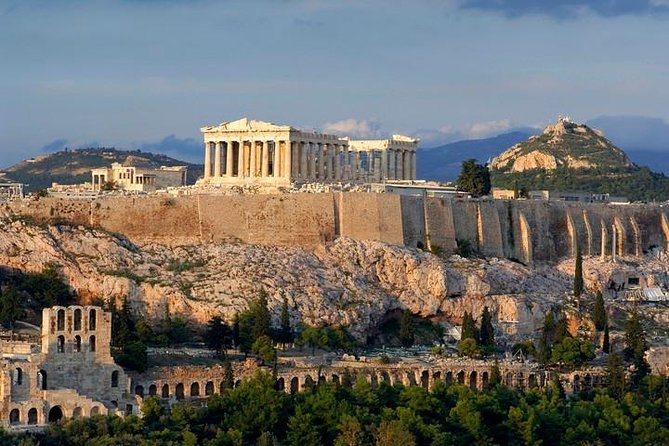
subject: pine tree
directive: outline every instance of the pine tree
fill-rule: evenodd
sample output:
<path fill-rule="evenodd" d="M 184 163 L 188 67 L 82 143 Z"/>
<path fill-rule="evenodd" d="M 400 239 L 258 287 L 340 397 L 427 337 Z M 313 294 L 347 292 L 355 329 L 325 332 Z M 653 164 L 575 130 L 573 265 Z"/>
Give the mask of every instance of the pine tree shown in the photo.
<path fill-rule="evenodd" d="M 582 263 L 582 256 L 579 244 L 577 242 L 576 247 L 576 256 L 575 261 L 574 280 L 573 293 L 576 298 L 580 297 L 583 292 L 584 286 L 583 280 Z"/>
<path fill-rule="evenodd" d="M 406 310 L 401 314 L 399 336 L 401 345 L 405 347 L 409 347 L 413 345 L 415 341 L 415 337 L 413 323 L 413 316 L 409 310 Z"/>
<path fill-rule="evenodd" d="M 492 316 L 487 306 L 485 306 L 482 315 L 481 319 L 480 338 L 480 345 L 485 348 L 490 348 L 494 347 L 494 328 L 492 324 Z"/>
<path fill-rule="evenodd" d="M 206 336 L 206 342 L 208 347 L 220 354 L 229 346 L 230 340 L 230 330 L 227 324 L 224 322 L 220 316 L 215 316 L 208 322 Z"/>
<path fill-rule="evenodd" d="M 501 371 L 497 362 L 496 360 L 491 369 L 490 376 L 487 384 L 487 388 L 491 388 L 502 383 L 502 378 Z"/>
<path fill-rule="evenodd" d="M 646 337 L 637 309 L 633 309 L 628 318 L 625 325 L 625 334 L 624 336 L 625 348 L 624 352 L 627 359 L 632 361 L 634 368 L 634 372 L 631 378 L 631 383 L 634 388 L 641 383 L 642 379 L 650 373 L 650 367 L 645 358 L 645 353 L 648 348 Z"/>
<path fill-rule="evenodd" d="M 595 304 L 593 314 L 593 322 L 597 331 L 603 330 L 606 324 L 606 311 L 603 298 L 601 291 L 597 291 L 595 300 Z"/>

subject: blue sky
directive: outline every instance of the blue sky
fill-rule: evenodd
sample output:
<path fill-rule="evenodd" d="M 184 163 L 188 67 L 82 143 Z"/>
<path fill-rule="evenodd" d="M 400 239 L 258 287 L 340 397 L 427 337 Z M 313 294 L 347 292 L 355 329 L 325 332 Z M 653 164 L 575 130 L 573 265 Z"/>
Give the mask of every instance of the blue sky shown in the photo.
<path fill-rule="evenodd" d="M 228 0 L 224 1 L 134 0 L 62 0 L 58 1 L 0 0 L 0 167 L 64 144 L 73 147 L 92 145 L 157 149 L 180 151 L 179 142 L 198 143 L 200 126 L 246 117 L 368 137 L 400 132 L 422 136 L 426 143 L 492 135 L 516 127 L 543 125 L 566 113 L 581 122 L 600 116 L 646 116 L 669 122 L 669 0 L 304 0 Z"/>

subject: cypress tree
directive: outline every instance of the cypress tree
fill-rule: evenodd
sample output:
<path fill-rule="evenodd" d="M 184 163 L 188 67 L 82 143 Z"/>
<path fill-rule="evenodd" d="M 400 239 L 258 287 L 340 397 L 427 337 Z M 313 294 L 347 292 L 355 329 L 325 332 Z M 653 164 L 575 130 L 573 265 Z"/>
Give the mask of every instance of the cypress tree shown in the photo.
<path fill-rule="evenodd" d="M 415 341 L 415 337 L 413 323 L 413 316 L 409 310 L 405 310 L 402 314 L 400 321 L 400 327 L 399 336 L 401 345 L 405 347 L 409 347 L 413 345 Z"/>
<path fill-rule="evenodd" d="M 607 358 L 606 375 L 607 373 L 606 381 L 609 394 L 614 398 L 618 399 L 623 396 L 625 389 L 625 373 L 623 361 L 621 355 L 617 353 L 613 353 Z"/>
<path fill-rule="evenodd" d="M 263 336 L 270 336 L 271 317 L 268 308 L 267 292 L 262 288 L 257 299 L 257 300 L 252 303 L 250 310 L 253 319 L 252 338 L 251 343 Z"/>
<path fill-rule="evenodd" d="M 290 317 L 287 299 L 284 296 L 280 318 L 280 326 L 277 341 L 282 343 L 285 349 L 285 345 L 292 342 L 294 338 L 292 330 L 290 323 Z"/>
<path fill-rule="evenodd" d="M 461 340 L 465 339 L 470 338 L 474 339 L 475 341 L 479 338 L 476 327 L 475 322 L 473 318 L 469 312 L 465 311 L 463 318 Z"/>
<path fill-rule="evenodd" d="M 492 324 L 492 316 L 487 306 L 485 306 L 483 311 L 481 320 L 480 337 L 480 345 L 487 348 L 492 348 L 494 345 L 494 328 Z"/>
<path fill-rule="evenodd" d="M 610 346 L 609 331 L 609 327 L 608 323 L 605 323 L 604 330 L 604 336 L 602 346 L 602 351 L 607 354 L 610 353 Z"/>
<path fill-rule="evenodd" d="M 577 242 L 576 247 L 576 254 L 575 263 L 574 280 L 573 293 L 575 297 L 580 297 L 583 292 L 584 286 L 583 280 L 582 265 L 582 256 L 579 244 Z"/>
<path fill-rule="evenodd" d="M 601 291 L 597 291 L 595 301 L 595 305 L 593 313 L 593 322 L 595 326 L 596 330 L 600 331 L 604 329 L 606 324 L 606 311 L 603 298 Z"/>

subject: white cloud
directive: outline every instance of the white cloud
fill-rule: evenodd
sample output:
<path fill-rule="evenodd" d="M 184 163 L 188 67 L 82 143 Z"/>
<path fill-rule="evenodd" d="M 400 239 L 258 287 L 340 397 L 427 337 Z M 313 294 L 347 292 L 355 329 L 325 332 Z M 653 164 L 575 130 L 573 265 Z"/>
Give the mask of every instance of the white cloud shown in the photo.
<path fill-rule="evenodd" d="M 359 120 L 352 118 L 323 124 L 322 130 L 327 133 L 332 133 L 343 136 L 349 136 L 355 138 L 379 138 L 383 137 L 380 123 L 373 121 L 363 119 Z"/>
<path fill-rule="evenodd" d="M 512 128 L 512 122 L 508 119 L 504 119 L 500 120 L 497 120 L 481 122 L 472 124 L 466 127 L 463 132 L 467 137 L 475 139 L 478 138 L 484 138 L 496 135 Z"/>

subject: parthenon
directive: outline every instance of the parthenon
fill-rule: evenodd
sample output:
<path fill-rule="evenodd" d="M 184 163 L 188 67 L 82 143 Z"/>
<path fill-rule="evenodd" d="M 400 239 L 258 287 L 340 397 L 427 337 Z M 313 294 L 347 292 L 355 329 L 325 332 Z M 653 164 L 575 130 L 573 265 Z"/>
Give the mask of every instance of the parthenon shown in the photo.
<path fill-rule="evenodd" d="M 209 183 L 230 184 L 262 184 L 278 186 L 287 186 L 293 183 L 319 182 L 324 183 L 351 182 L 378 182 L 390 180 L 412 180 L 416 178 L 416 151 L 418 140 L 398 134 L 383 140 L 355 140 L 313 131 L 304 131 L 288 126 L 243 118 L 236 121 L 226 122 L 219 125 L 201 128 L 204 138 L 204 181 Z"/>

